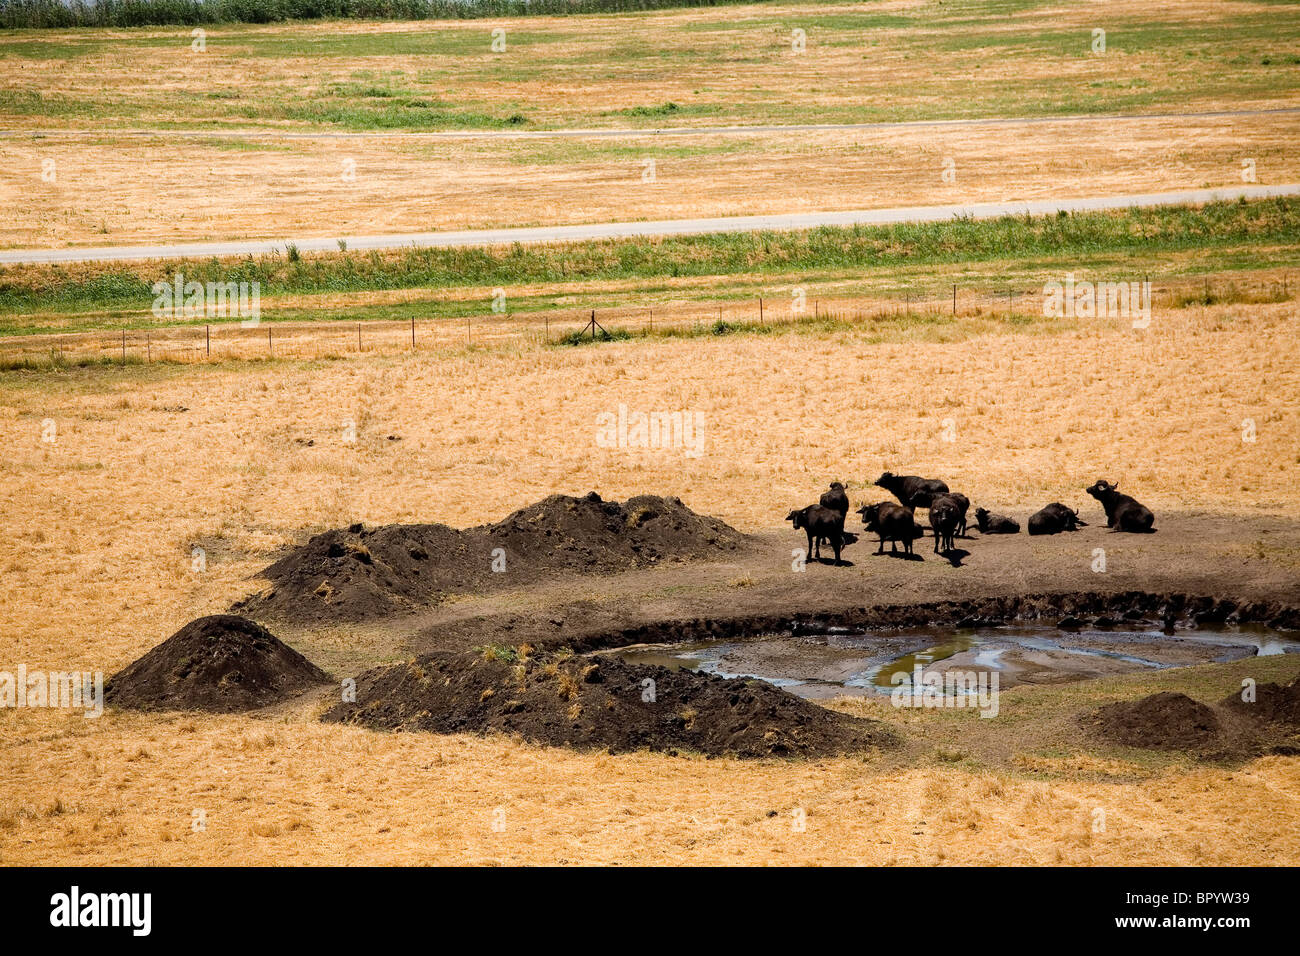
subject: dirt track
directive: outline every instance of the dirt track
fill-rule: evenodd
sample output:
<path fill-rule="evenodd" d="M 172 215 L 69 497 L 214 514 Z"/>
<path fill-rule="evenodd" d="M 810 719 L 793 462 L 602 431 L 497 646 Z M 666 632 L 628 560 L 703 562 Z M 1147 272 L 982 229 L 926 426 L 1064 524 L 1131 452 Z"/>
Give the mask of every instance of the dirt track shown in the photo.
<path fill-rule="evenodd" d="M 374 623 L 374 629 L 389 634 L 388 652 L 401 654 L 464 649 L 482 645 L 530 643 L 537 647 L 594 647 L 654 638 L 657 627 L 670 632 L 678 622 L 743 622 L 763 618 L 834 617 L 881 605 L 918 605 L 1050 594 L 1145 592 L 1300 606 L 1300 570 L 1294 563 L 1300 550 L 1300 523 L 1284 519 L 1158 514 L 1156 535 L 1142 536 L 1113 533 L 1098 525 L 1101 513 L 1080 512 L 1095 523 L 1073 534 L 1032 538 L 1025 535 L 958 538 L 961 567 L 933 554 L 930 537 L 917 543 L 919 561 L 874 554 L 875 544 L 867 536 L 843 552 L 849 566 L 809 563 L 804 572 L 793 572 L 791 552 L 804 544 L 804 535 L 787 530 L 752 535 L 749 546 L 727 561 L 677 563 L 612 575 L 577 575 L 480 596 L 459 596 L 438 606 Z M 1093 572 L 1096 548 L 1106 550 L 1106 571 Z M 314 640 L 310 633 L 298 632 L 308 645 Z"/>

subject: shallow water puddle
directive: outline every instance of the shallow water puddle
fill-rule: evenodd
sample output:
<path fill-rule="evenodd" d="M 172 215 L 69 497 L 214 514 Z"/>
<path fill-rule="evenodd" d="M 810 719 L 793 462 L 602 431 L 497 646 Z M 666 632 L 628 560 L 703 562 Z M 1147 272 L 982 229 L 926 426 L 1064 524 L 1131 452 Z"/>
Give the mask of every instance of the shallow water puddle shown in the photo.
<path fill-rule="evenodd" d="M 637 663 L 689 669 L 724 676 L 758 678 L 808 698 L 892 692 L 897 674 L 912 676 L 919 665 L 925 672 L 997 673 L 999 685 L 1063 683 L 1120 673 L 1284 653 L 1300 653 L 1300 640 L 1264 628 L 1221 626 L 1169 635 L 1153 630 L 1082 630 L 1069 632 L 1046 626 L 1013 626 L 964 630 L 934 628 L 873 632 L 835 629 L 813 634 L 767 634 L 746 638 L 677 644 L 636 645 L 607 652 Z"/>

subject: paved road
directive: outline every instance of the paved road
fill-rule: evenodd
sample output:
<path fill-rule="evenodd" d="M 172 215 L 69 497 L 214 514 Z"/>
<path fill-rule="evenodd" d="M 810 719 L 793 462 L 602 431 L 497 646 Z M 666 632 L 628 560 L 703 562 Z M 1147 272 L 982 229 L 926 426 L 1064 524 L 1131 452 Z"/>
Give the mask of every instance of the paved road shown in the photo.
<path fill-rule="evenodd" d="M 302 252 L 336 251 L 341 237 L 350 251 L 408 247 L 447 247 L 526 243 L 563 242 L 619 238 L 681 235 L 727 232 L 800 230 L 824 226 L 878 225 L 911 222 L 935 222 L 961 217 L 985 219 L 1007 215 L 1054 214 L 1061 210 L 1076 212 L 1254 198 L 1300 195 L 1300 184 L 1293 184 L 1069 199 L 907 207 L 846 211 L 516 228 L 363 236 L 222 242 L 167 245 L 0 251 L 0 264 L 77 262 L 256 255 L 283 250 L 290 241 Z"/>
<path fill-rule="evenodd" d="M 0 137 L 67 138 L 83 137 L 210 138 L 289 139 L 485 139 L 630 138 L 837 132 L 884 132 L 913 129 L 1062 124 L 1108 124 L 1166 119 L 1212 119 L 1275 115 L 1300 114 L 1300 107 L 1133 114 L 1100 114 L 1029 117 L 999 117 L 836 124 L 750 125 L 648 128 L 570 128 L 535 130 L 360 131 L 353 132 L 262 129 L 143 130 L 106 128 L 90 129 L 0 129 Z"/>

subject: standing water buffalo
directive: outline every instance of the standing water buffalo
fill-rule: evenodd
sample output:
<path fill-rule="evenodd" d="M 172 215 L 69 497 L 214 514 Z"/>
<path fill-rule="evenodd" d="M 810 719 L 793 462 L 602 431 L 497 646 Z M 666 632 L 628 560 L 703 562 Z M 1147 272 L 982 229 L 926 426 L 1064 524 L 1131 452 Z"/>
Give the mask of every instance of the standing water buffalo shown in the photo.
<path fill-rule="evenodd" d="M 1152 512 L 1132 497 L 1118 492 L 1117 483 L 1112 484 L 1105 480 L 1099 480 L 1084 490 L 1102 504 L 1107 517 L 1107 526 L 1117 531 L 1137 533 L 1148 533 L 1153 531 L 1154 516 Z"/>
<path fill-rule="evenodd" d="M 808 557 L 813 557 L 815 544 L 815 557 L 820 560 L 820 547 L 823 539 L 829 542 L 834 551 L 836 565 L 842 564 L 840 556 L 845 543 L 845 534 L 843 530 L 844 515 L 834 510 L 818 505 L 809 505 L 802 509 L 792 510 L 787 516 L 786 520 L 791 521 L 795 529 L 805 529 L 808 540 Z"/>
<path fill-rule="evenodd" d="M 949 489 L 943 481 L 935 479 L 927 479 L 917 476 L 897 476 L 886 470 L 874 483 L 895 495 L 903 505 L 911 508 L 924 507 L 928 508 L 935 495 L 947 493 Z"/>
<path fill-rule="evenodd" d="M 951 501 L 959 507 L 960 517 L 955 535 L 965 537 L 967 526 L 967 514 L 970 504 L 969 498 L 963 494 L 954 492 L 948 492 L 932 498 L 930 508 L 942 497 Z"/>
<path fill-rule="evenodd" d="M 962 511 L 958 503 L 947 495 L 940 495 L 933 498 L 929 508 L 929 520 L 935 535 L 935 553 L 954 551 L 955 547 L 954 537 L 961 520 Z"/>
<path fill-rule="evenodd" d="M 1048 535 L 1068 531 L 1074 531 L 1088 523 L 1078 518 L 1078 512 L 1057 501 L 1048 505 L 1030 517 L 1028 524 L 1028 534 L 1033 535 Z"/>
<path fill-rule="evenodd" d="M 831 483 L 828 491 L 823 493 L 820 498 L 820 506 L 838 511 L 843 515 L 847 515 L 850 505 L 849 499 L 842 483 L 837 481 Z"/>
<path fill-rule="evenodd" d="M 891 542 L 891 553 L 897 553 L 897 542 L 903 541 L 905 554 L 909 555 L 913 554 L 913 541 L 921 536 L 923 530 L 914 520 L 913 509 L 888 501 L 872 505 L 864 506 L 856 512 L 861 515 L 866 529 L 879 535 L 880 541 L 877 554 L 883 554 L 883 546 L 886 541 Z"/>
<path fill-rule="evenodd" d="M 990 513 L 986 508 L 978 508 L 975 512 L 978 528 L 981 534 L 1015 534 L 1020 532 L 1020 524 L 1009 517 Z"/>
<path fill-rule="evenodd" d="M 842 483 L 837 481 L 831 483 L 828 491 L 823 493 L 820 497 L 819 504 L 823 507 L 838 512 L 841 516 L 840 523 L 841 531 L 843 531 L 844 521 L 850 506 L 849 499 Z M 824 538 L 819 540 L 819 544 L 825 542 Z M 846 539 L 845 543 L 852 543 Z"/>

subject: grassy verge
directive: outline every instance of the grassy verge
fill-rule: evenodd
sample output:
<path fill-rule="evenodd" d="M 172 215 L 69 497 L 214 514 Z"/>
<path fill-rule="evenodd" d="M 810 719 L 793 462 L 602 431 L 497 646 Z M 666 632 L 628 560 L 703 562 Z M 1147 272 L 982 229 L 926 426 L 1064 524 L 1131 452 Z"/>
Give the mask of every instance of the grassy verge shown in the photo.
<path fill-rule="evenodd" d="M 1118 278 L 1131 277 L 1136 262 L 1200 249 L 1215 252 L 1215 264 L 1251 268 L 1292 261 L 1300 244 L 1300 199 L 1282 199 L 1080 214 L 870 227 L 823 228 L 802 232 L 762 232 L 523 246 L 401 250 L 363 254 L 343 252 L 304 256 L 293 250 L 255 258 L 158 261 L 122 267 L 14 267 L 0 272 L 0 335 L 153 324 L 154 282 L 173 283 L 177 274 L 201 283 L 258 282 L 261 296 L 331 296 L 430 289 L 426 301 L 376 304 L 370 318 L 481 314 L 483 299 L 469 290 L 505 289 L 515 312 L 556 307 L 555 296 L 530 292 L 529 287 L 557 284 L 581 291 L 585 283 L 637 283 L 642 296 L 688 281 L 727 277 L 742 297 L 771 279 L 841 279 L 881 269 L 914 274 L 966 266 L 1036 263 L 1050 274 L 1056 266 L 1088 261 Z M 329 310 L 354 319 L 362 306 L 323 308 L 299 301 L 263 310 L 263 319 L 329 318 Z M 703 281 L 697 295 L 719 297 Z M 589 290 L 608 302 L 609 292 Z M 582 291 L 569 304 L 581 304 Z"/>

